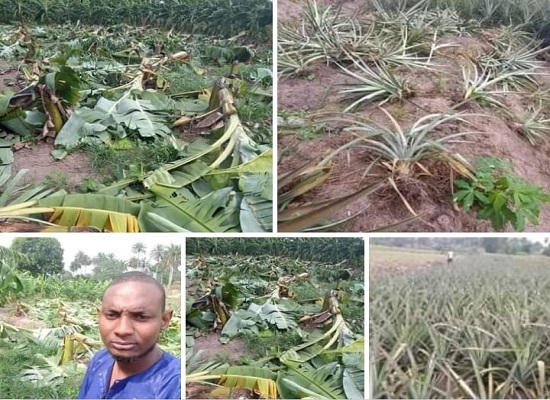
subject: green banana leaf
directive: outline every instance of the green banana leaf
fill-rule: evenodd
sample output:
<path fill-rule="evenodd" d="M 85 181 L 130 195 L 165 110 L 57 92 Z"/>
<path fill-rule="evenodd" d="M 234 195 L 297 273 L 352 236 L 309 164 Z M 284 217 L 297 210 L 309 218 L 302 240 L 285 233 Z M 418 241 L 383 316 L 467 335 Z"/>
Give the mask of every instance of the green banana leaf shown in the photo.
<path fill-rule="evenodd" d="M 211 192 L 203 197 L 188 201 L 180 192 L 171 187 L 155 183 L 150 189 L 157 197 L 155 203 L 144 203 L 138 218 L 142 231 L 159 231 L 159 227 L 150 217 L 149 213 L 153 213 L 175 223 L 188 231 L 197 232 L 221 232 L 236 231 L 238 227 L 239 209 L 238 204 L 234 201 L 236 197 L 232 188 L 226 188 Z"/>
<path fill-rule="evenodd" d="M 210 371 L 209 375 L 219 375 L 220 379 L 217 383 L 226 387 L 240 387 L 258 391 L 264 398 L 271 399 L 278 399 L 276 381 L 275 383 L 276 374 L 267 369 L 247 366 L 233 366 L 218 368 Z"/>
<path fill-rule="evenodd" d="M 135 232 L 139 231 L 137 218 L 141 209 L 140 205 L 135 204 L 125 199 L 116 197 L 96 194 L 70 194 L 72 195 L 54 196 L 48 197 L 38 201 L 38 207 L 49 207 L 55 210 L 53 214 L 49 216 L 49 222 L 64 226 L 90 226 L 115 232 Z"/>
<path fill-rule="evenodd" d="M 344 399 L 346 398 L 342 384 L 342 380 L 338 373 L 339 368 L 339 364 L 335 362 L 323 365 L 321 368 L 316 368 L 308 363 L 299 363 L 291 361 L 287 361 L 288 370 L 280 372 L 277 379 L 277 387 L 282 399 L 299 399 L 308 397 L 318 399 Z"/>

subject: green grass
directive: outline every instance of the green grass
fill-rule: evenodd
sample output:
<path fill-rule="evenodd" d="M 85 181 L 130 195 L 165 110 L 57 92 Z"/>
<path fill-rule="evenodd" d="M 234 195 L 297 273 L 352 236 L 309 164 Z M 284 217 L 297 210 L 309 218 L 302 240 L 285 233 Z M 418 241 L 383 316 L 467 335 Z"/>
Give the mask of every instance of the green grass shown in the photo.
<path fill-rule="evenodd" d="M 160 140 L 150 142 L 138 141 L 134 143 L 132 148 L 124 149 L 118 149 L 102 144 L 91 144 L 83 145 L 82 148 L 86 154 L 90 157 L 92 167 L 101 177 L 103 181 L 108 182 L 125 178 L 129 174 L 152 170 L 166 163 L 176 160 L 179 152 L 170 143 Z"/>
<path fill-rule="evenodd" d="M 63 189 L 69 191 L 70 187 L 70 184 L 68 180 L 68 176 L 66 172 L 60 171 L 54 171 L 46 176 L 44 180 L 43 184 L 49 187 L 55 188 L 57 190 Z"/>
<path fill-rule="evenodd" d="M 251 333 L 247 333 L 243 335 L 246 345 L 248 353 L 252 356 L 263 357 L 280 354 L 294 346 L 301 344 L 303 340 L 301 336 L 294 332 L 263 331 L 257 334 Z"/>

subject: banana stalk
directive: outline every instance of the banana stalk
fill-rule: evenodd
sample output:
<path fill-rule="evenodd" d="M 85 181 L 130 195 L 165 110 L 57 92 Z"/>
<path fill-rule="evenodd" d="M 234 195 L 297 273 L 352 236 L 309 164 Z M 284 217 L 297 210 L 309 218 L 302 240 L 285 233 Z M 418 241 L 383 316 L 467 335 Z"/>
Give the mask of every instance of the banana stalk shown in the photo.
<path fill-rule="evenodd" d="M 44 108 L 49 118 L 53 125 L 54 130 L 56 134 L 60 131 L 64 123 L 63 115 L 59 108 L 58 104 L 55 103 L 48 92 L 47 94 L 45 87 L 41 91 L 41 95 L 43 103 Z"/>
<path fill-rule="evenodd" d="M 72 361 L 74 354 L 74 344 L 73 340 L 72 335 L 65 335 L 63 344 L 62 355 L 60 361 L 58 365 L 63 365 L 67 364 Z"/>

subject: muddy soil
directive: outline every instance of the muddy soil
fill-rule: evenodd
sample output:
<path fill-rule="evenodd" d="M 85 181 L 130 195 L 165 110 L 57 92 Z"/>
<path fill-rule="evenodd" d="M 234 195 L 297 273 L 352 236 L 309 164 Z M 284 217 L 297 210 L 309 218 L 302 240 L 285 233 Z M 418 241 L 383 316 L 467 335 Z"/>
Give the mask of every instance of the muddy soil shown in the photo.
<path fill-rule="evenodd" d="M 513 163 L 513 171 L 527 182 L 543 188 L 545 192 L 550 193 L 550 143 L 533 146 L 518 134 L 511 119 L 493 109 L 471 102 L 461 110 L 467 113 L 483 113 L 483 116 L 468 118 L 471 124 L 451 123 L 442 126 L 437 135 L 475 130 L 479 133 L 467 136 L 465 142 L 453 144 L 451 148 L 472 164 L 479 156 L 496 156 Z M 460 97 L 461 67 L 459 53 L 465 49 L 470 53 L 484 51 L 489 45 L 486 36 L 477 37 L 442 37 L 443 42 L 455 42 L 458 46 L 444 49 L 434 59 L 434 64 L 442 66 L 436 71 L 429 72 L 399 68 L 395 72 L 398 77 L 408 81 L 415 95 L 410 100 L 415 103 L 387 104 L 383 107 L 391 113 L 401 126 L 408 127 L 419 118 L 430 113 L 449 113 Z M 419 217 L 407 225 L 398 227 L 396 231 L 413 232 L 479 232 L 494 231 L 489 222 L 477 219 L 474 212 L 465 213 L 452 203 L 452 180 L 456 177 L 445 164 L 433 163 L 424 165 L 432 175 L 418 174 L 413 178 L 401 181 L 398 186 L 402 195 Z M 278 83 L 278 112 L 305 112 L 310 115 L 320 115 L 343 110 L 345 105 L 339 92 L 342 83 L 351 82 L 337 67 L 319 63 L 310 67 L 305 77 L 282 78 Z M 323 185 L 304 195 L 297 204 L 315 203 L 349 194 L 384 177 L 385 170 L 370 170 L 366 177 L 365 172 L 373 160 L 368 152 L 358 147 L 342 153 L 335 158 L 331 176 Z M 389 185 L 369 197 L 358 200 L 333 217 L 342 218 L 365 209 L 347 230 L 363 232 L 389 226 L 412 216 L 411 212 L 393 188 Z M 279 135 L 278 150 L 280 157 L 277 170 L 280 175 L 295 169 L 317 155 L 330 153 L 357 136 L 341 130 L 345 125 L 331 123 L 325 133 L 309 140 L 301 140 L 294 134 Z M 283 0 L 279 3 L 279 21 L 294 23 L 300 19 L 300 8 L 306 2 Z M 376 103 L 363 108 L 355 114 L 384 126 L 392 126 Z M 500 99 L 513 112 L 521 115 L 527 104 L 527 95 L 509 94 Z M 527 224 L 526 231 L 550 232 L 550 203 L 542 204 L 539 225 Z M 343 10 L 350 14 L 362 11 L 362 2 L 342 1 Z M 540 72 L 550 74 L 550 63 L 546 62 Z M 509 226 L 506 231 L 514 231 Z"/>

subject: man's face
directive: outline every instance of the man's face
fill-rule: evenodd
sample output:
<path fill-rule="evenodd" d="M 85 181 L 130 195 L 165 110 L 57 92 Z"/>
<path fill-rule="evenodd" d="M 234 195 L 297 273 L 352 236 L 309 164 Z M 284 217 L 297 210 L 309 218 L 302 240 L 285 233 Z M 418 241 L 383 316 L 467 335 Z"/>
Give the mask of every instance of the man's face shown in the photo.
<path fill-rule="evenodd" d="M 158 288 L 153 284 L 145 282 L 123 282 L 108 288 L 104 295 L 102 305 L 99 311 L 99 328 L 102 340 L 107 349 L 116 359 L 138 359 L 149 352 L 155 346 L 160 332 L 168 326 L 172 312 L 162 312 L 162 295 Z"/>

